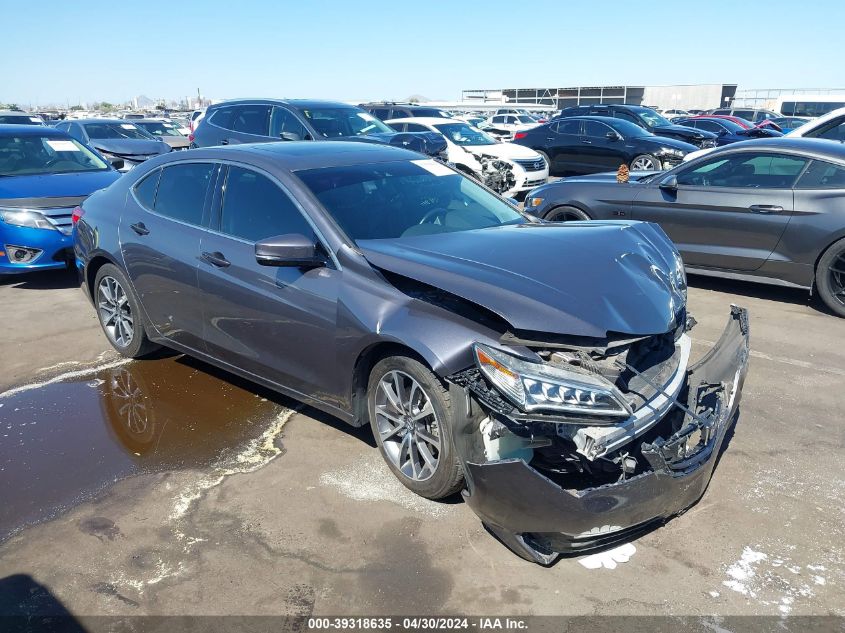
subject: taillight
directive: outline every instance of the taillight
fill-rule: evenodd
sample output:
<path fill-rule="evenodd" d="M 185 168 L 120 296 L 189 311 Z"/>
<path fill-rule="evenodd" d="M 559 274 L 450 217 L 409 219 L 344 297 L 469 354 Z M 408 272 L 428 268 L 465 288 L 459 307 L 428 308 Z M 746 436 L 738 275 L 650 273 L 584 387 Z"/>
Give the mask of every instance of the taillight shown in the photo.
<path fill-rule="evenodd" d="M 518 132 L 513 136 L 514 140 L 525 138 L 527 135 L 527 133 L 525 132 Z"/>
<path fill-rule="evenodd" d="M 84 211 L 81 206 L 78 206 L 73 209 L 71 220 L 72 218 L 72 225 L 76 225 L 81 217 L 84 215 Z"/>
<path fill-rule="evenodd" d="M 193 143 L 195 138 L 195 136 L 193 132 L 191 132 L 190 134 L 189 132 L 188 139 L 189 143 Z"/>

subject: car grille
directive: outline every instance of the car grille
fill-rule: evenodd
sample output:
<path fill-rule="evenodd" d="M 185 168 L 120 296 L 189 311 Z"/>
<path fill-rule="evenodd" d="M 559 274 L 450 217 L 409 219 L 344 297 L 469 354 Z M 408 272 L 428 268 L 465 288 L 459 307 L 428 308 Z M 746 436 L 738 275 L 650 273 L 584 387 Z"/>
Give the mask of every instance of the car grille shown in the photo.
<path fill-rule="evenodd" d="M 46 216 L 49 222 L 64 235 L 70 235 L 72 230 L 72 219 L 73 207 L 61 207 L 59 208 L 46 208 L 38 209 L 38 212 Z"/>
<path fill-rule="evenodd" d="M 519 165 L 526 171 L 540 171 L 545 169 L 546 165 L 544 160 L 541 156 L 536 159 L 517 159 L 512 161 Z"/>
<path fill-rule="evenodd" d="M 545 178 L 540 178 L 533 180 L 526 180 L 523 184 L 524 187 L 533 187 L 542 185 L 547 183 Z"/>

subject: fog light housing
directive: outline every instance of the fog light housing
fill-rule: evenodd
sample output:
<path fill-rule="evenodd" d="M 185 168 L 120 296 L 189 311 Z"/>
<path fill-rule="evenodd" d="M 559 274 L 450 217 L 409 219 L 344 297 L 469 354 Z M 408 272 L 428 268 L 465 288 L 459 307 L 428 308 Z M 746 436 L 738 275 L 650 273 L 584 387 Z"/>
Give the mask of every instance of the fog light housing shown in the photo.
<path fill-rule="evenodd" d="M 40 257 L 43 251 L 40 249 L 26 247 L 6 244 L 8 245 L 4 245 L 7 258 L 11 263 L 20 264 L 28 264 L 32 263 Z"/>

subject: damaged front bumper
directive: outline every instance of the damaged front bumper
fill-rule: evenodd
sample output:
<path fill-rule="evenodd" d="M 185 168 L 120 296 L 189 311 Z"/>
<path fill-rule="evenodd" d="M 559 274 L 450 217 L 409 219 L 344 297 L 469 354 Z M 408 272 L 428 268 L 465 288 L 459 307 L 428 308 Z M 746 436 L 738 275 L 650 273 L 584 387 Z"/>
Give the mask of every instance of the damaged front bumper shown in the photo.
<path fill-rule="evenodd" d="M 648 464 L 642 471 L 614 482 L 592 487 L 570 487 L 547 476 L 522 459 L 504 459 L 489 461 L 470 446 L 472 433 L 479 434 L 473 423 L 483 412 L 469 390 L 452 382 L 453 402 L 464 402 L 468 426 L 455 432 L 455 442 L 462 459 L 466 478 L 465 500 L 489 529 L 507 546 L 525 559 L 549 565 L 561 554 L 599 547 L 631 537 L 686 510 L 703 495 L 711 478 L 727 433 L 735 420 L 748 363 L 749 349 L 748 315 L 745 309 L 732 306 L 730 319 L 719 341 L 703 359 L 686 370 L 686 388 L 670 400 L 678 417 L 671 427 L 671 433 L 652 433 L 638 444 L 638 456 Z"/>

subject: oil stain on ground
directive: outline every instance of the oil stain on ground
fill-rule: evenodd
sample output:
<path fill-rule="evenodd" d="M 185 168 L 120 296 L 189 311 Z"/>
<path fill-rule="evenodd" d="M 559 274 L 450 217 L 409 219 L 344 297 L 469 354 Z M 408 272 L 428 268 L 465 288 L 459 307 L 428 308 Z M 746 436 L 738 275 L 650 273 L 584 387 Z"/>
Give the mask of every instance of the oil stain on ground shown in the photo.
<path fill-rule="evenodd" d="M 48 381 L 42 385 L 0 393 L 0 505 L 0 542 L 23 527 L 45 520 L 100 492 L 122 478 L 136 474 L 206 468 L 235 455 L 244 445 L 257 439 L 287 408 L 269 399 L 276 397 L 251 384 L 182 356 L 157 360 L 117 363 L 87 372 L 74 372 L 66 380 Z M 101 538 L 113 539 L 120 531 L 105 517 L 79 528 Z"/>

